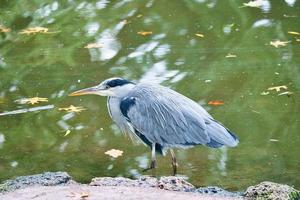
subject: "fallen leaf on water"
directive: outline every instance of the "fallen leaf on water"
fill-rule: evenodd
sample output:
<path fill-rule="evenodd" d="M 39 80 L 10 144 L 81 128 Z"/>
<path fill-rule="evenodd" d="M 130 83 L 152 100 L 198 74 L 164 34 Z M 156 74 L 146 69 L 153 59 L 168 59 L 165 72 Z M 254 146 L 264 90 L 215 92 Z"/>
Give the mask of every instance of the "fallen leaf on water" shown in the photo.
<path fill-rule="evenodd" d="M 47 34 L 56 33 L 58 32 L 49 32 L 49 29 L 44 27 L 31 27 L 29 28 L 24 29 L 18 33 L 21 34 L 25 34 L 29 35 L 31 34 L 42 33 Z"/>
<path fill-rule="evenodd" d="M 237 55 L 229 53 L 230 54 L 228 54 L 224 57 L 229 58 L 236 58 L 237 56 Z"/>
<path fill-rule="evenodd" d="M 276 90 L 276 92 L 280 92 L 282 88 L 283 89 L 287 90 L 289 88 L 285 85 L 280 86 L 270 87 L 266 90 Z"/>
<path fill-rule="evenodd" d="M 258 114 L 262 114 L 261 113 L 255 110 L 250 110 L 253 112 Z"/>
<path fill-rule="evenodd" d="M 34 97 L 30 98 L 25 98 L 17 100 L 14 101 L 20 104 L 36 104 L 40 102 L 48 102 L 48 98 Z"/>
<path fill-rule="evenodd" d="M 141 14 L 137 15 L 137 18 L 139 18 L 143 16 L 144 15 Z"/>
<path fill-rule="evenodd" d="M 6 27 L 2 25 L 0 25 L 0 34 L 1 32 L 6 33 L 11 31 L 11 29 Z"/>
<path fill-rule="evenodd" d="M 259 94 L 264 95 L 268 95 L 269 93 L 270 92 L 266 92 L 264 91 Z"/>
<path fill-rule="evenodd" d="M 300 42 L 300 39 L 296 39 L 297 42 Z"/>
<path fill-rule="evenodd" d="M 257 7 L 258 8 L 262 6 L 263 4 L 263 0 L 253 0 L 255 1 L 250 1 L 247 3 L 243 3 L 244 7 Z"/>
<path fill-rule="evenodd" d="M 296 35 L 300 35 L 300 33 L 298 32 L 292 31 L 288 31 L 289 34 Z"/>
<path fill-rule="evenodd" d="M 291 41 L 283 41 L 277 40 L 275 41 L 271 41 L 270 44 L 271 45 L 277 48 L 283 46 L 287 46 L 285 45 Z"/>
<path fill-rule="evenodd" d="M 64 135 L 64 137 L 70 134 L 72 132 L 69 130 L 68 129 Z"/>
<path fill-rule="evenodd" d="M 91 44 L 87 44 L 84 48 L 89 48 L 87 49 L 94 48 L 99 48 L 103 47 L 103 45 L 98 43 L 89 43 Z"/>
<path fill-rule="evenodd" d="M 274 142 L 278 142 L 280 140 L 275 139 L 271 139 L 268 141 Z"/>
<path fill-rule="evenodd" d="M 195 35 L 202 38 L 204 37 L 204 35 L 200 33 L 196 33 Z"/>
<path fill-rule="evenodd" d="M 90 193 L 88 192 L 83 191 L 83 192 L 78 193 L 76 192 L 70 192 L 70 194 L 65 196 L 68 197 L 73 197 L 73 198 L 77 197 L 81 199 L 85 199 L 85 198 L 89 197 Z"/>
<path fill-rule="evenodd" d="M 297 18 L 299 16 L 295 15 L 291 15 L 286 14 L 282 15 L 287 18 Z"/>
<path fill-rule="evenodd" d="M 121 22 L 125 24 L 125 25 L 131 23 L 131 22 L 125 19 L 121 21 Z"/>
<path fill-rule="evenodd" d="M 140 31 L 136 33 L 143 36 L 151 35 L 153 32 L 151 31 Z"/>
<path fill-rule="evenodd" d="M 89 196 L 91 194 L 88 192 L 81 192 L 80 194 L 80 198 L 85 198 Z"/>
<path fill-rule="evenodd" d="M 115 149 L 111 149 L 111 150 L 105 152 L 105 154 L 106 154 L 114 158 L 116 158 L 120 156 L 122 156 L 123 152 L 123 151 Z"/>
<path fill-rule="evenodd" d="M 78 107 L 71 105 L 69 107 L 61 108 L 57 109 L 61 111 L 63 110 L 69 112 L 78 112 L 78 113 L 84 110 L 86 110 L 86 109 L 80 106 Z"/>
<path fill-rule="evenodd" d="M 213 100 L 208 102 L 209 105 L 218 106 L 222 105 L 225 103 L 222 101 L 217 100 Z"/>
<path fill-rule="evenodd" d="M 289 98 L 293 93 L 294 92 L 287 91 L 285 92 L 279 93 L 278 96 L 287 95 Z"/>

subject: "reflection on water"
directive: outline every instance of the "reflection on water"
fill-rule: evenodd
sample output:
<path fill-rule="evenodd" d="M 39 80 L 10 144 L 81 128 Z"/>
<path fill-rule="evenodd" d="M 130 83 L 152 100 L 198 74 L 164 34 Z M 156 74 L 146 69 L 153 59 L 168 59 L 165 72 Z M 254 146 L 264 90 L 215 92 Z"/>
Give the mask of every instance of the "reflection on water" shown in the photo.
<path fill-rule="evenodd" d="M 105 98 L 93 96 L 73 98 L 66 95 L 72 91 L 97 84 L 102 80 L 114 76 L 120 76 L 136 81 L 156 82 L 172 88 L 200 103 L 217 119 L 237 133 L 241 141 L 238 147 L 233 149 L 222 148 L 218 150 L 201 147 L 176 151 L 179 162 L 179 173 L 189 178 L 191 182 L 197 185 L 218 185 L 235 190 L 240 190 L 259 181 L 268 180 L 300 186 L 299 172 L 300 164 L 297 154 L 300 150 L 299 121 L 299 96 L 300 76 L 299 71 L 300 9 L 298 0 L 273 1 L 263 0 L 258 7 L 245 7 L 242 0 L 234 1 L 197 0 L 185 1 L 111 1 L 107 0 L 93 1 L 44 1 L 22 1 L 16 4 L 11 1 L 2 1 L 0 7 L 0 113 L 16 114 L 0 116 L 0 180 L 22 175 L 50 171 L 67 171 L 78 181 L 88 182 L 93 176 L 117 176 L 136 177 L 143 174 L 142 169 L 149 165 L 149 149 L 141 144 L 136 144 L 121 134 L 117 127 L 112 122 L 107 112 Z M 36 96 L 48 98 L 51 109 L 44 102 L 33 106 L 16 104 L 14 100 Z M 158 158 L 158 175 L 171 175 L 170 156 Z M 37 26 L 49 28 L 53 33 L 46 34 L 38 33 L 30 35 L 18 34 L 23 29 Z M 87 109 L 80 113 L 66 113 L 57 109 L 68 105 L 82 106 Z M 113 148 L 124 151 L 123 157 L 113 159 L 103 153 Z M 216 107 L 206 104 L 211 100 L 225 101 L 224 105 Z M 286 42 L 283 46 L 276 48 L 269 43 L 278 40 Z M 288 88 L 277 92 L 267 88 L 284 85 Z M 84 48 L 89 44 L 99 44 L 94 48 Z M 142 36 L 137 32 L 153 32 Z"/>

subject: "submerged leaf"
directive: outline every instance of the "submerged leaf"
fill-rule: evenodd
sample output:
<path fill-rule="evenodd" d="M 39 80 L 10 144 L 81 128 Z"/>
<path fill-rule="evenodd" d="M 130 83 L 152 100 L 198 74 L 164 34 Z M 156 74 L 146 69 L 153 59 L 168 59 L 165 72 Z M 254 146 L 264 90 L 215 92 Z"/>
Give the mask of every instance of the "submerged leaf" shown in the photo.
<path fill-rule="evenodd" d="M 196 33 L 195 35 L 202 38 L 204 37 L 204 35 L 200 33 Z"/>
<path fill-rule="evenodd" d="M 287 90 L 289 88 L 285 85 L 280 86 L 270 87 L 267 89 L 271 91 L 272 90 L 276 90 L 276 92 L 280 92 L 282 88 L 283 89 Z"/>
<path fill-rule="evenodd" d="M 6 33 L 11 31 L 11 29 L 6 27 L 2 25 L 0 25 L 0 34 L 1 32 Z"/>
<path fill-rule="evenodd" d="M 64 137 L 70 134 L 72 132 L 69 130 L 67 130 L 64 136 Z"/>
<path fill-rule="evenodd" d="M 298 32 L 292 31 L 288 31 L 289 34 L 296 35 L 300 35 L 300 33 Z"/>
<path fill-rule="evenodd" d="M 246 7 L 257 7 L 258 8 L 262 6 L 263 4 L 263 0 L 253 0 L 255 1 L 249 1 L 248 3 L 244 3 L 242 4 Z"/>
<path fill-rule="evenodd" d="M 87 44 L 84 48 L 89 48 L 87 49 L 94 48 L 99 48 L 103 47 L 103 45 L 98 43 L 89 43 L 91 44 Z"/>
<path fill-rule="evenodd" d="M 62 111 L 73 112 L 78 112 L 78 113 L 84 110 L 86 110 L 86 109 L 80 106 L 78 107 L 71 105 L 69 107 L 61 108 L 57 109 L 61 111 L 64 110 Z"/>
<path fill-rule="evenodd" d="M 209 105 L 218 106 L 222 105 L 225 103 L 222 101 L 217 100 L 213 100 L 208 102 Z"/>
<path fill-rule="evenodd" d="M 263 91 L 262 93 L 261 91 L 261 95 L 265 95 L 264 96 L 269 94 L 269 92 L 267 92 Z"/>
<path fill-rule="evenodd" d="M 49 29 L 44 27 L 31 27 L 29 28 L 24 29 L 18 33 L 21 34 L 25 34 L 29 35 L 31 34 L 42 33 L 47 34 L 56 33 L 58 32 L 49 32 Z"/>
<path fill-rule="evenodd" d="M 230 54 L 228 54 L 224 57 L 229 58 L 236 58 L 237 56 L 237 55 L 229 53 Z"/>
<path fill-rule="evenodd" d="M 278 96 L 287 95 L 289 98 L 293 93 L 294 92 L 287 91 L 285 92 L 279 93 Z"/>
<path fill-rule="evenodd" d="M 14 101 L 20 104 L 36 104 L 40 102 L 48 102 L 48 98 L 34 97 L 30 98 L 25 98 L 17 100 Z"/>
<path fill-rule="evenodd" d="M 270 44 L 271 45 L 277 48 L 283 46 L 287 46 L 285 45 L 291 41 L 283 41 L 277 40 L 275 41 L 271 41 Z"/>
<path fill-rule="evenodd" d="M 116 158 L 120 156 L 122 156 L 123 152 L 123 151 L 115 149 L 112 149 L 107 151 L 104 153 L 114 158 Z"/>
<path fill-rule="evenodd" d="M 136 33 L 143 36 L 151 35 L 153 32 L 151 31 L 140 31 Z"/>

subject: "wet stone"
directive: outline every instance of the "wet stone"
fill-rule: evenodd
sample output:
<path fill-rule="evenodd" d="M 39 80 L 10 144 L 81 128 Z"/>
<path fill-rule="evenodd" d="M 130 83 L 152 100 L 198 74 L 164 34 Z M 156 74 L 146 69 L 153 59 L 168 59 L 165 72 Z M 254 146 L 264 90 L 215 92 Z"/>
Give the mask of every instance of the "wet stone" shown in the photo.
<path fill-rule="evenodd" d="M 25 176 L 20 176 L 15 179 L 5 181 L 1 184 L 0 185 L 0 192 L 12 191 L 18 189 L 30 186 L 38 185 L 43 186 L 52 186 L 69 184 L 71 181 L 71 177 L 68 173 L 64 172 L 45 172 L 45 173 L 33 175 Z"/>
<path fill-rule="evenodd" d="M 296 200 L 300 199 L 300 191 L 297 190 L 290 186 L 266 181 L 261 183 L 257 185 L 248 187 L 245 193 L 244 192 L 245 197 L 252 199 L 257 199 L 276 200 Z"/>
<path fill-rule="evenodd" d="M 216 186 L 209 186 L 207 187 L 200 187 L 195 191 L 202 194 L 204 194 L 215 195 L 227 197 L 241 197 L 242 195 L 242 193 L 240 192 L 230 192 Z"/>

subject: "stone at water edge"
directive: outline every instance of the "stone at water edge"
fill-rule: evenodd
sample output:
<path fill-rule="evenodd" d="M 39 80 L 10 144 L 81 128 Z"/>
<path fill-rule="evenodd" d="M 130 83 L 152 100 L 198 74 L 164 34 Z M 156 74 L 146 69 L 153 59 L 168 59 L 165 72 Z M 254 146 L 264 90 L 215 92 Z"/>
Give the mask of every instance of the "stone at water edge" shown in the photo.
<path fill-rule="evenodd" d="M 244 192 L 245 197 L 247 197 L 253 199 L 257 199 L 276 200 L 296 200 L 300 199 L 300 191 L 297 190 L 290 186 L 266 181 L 261 183 L 257 185 L 248 187 L 245 193 Z"/>

